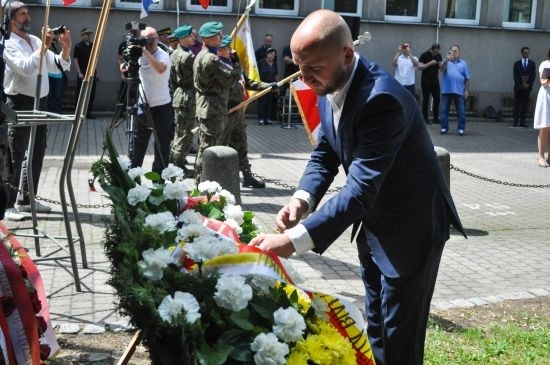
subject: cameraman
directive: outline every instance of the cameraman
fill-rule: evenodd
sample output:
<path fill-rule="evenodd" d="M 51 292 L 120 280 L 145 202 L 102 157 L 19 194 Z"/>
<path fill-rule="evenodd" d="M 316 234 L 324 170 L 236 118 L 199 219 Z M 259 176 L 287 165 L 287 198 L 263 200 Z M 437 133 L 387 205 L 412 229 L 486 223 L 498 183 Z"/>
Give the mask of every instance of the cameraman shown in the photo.
<path fill-rule="evenodd" d="M 169 88 L 169 81 L 171 62 L 168 54 L 158 47 L 159 37 L 156 30 L 151 27 L 146 27 L 141 33 L 145 46 L 134 44 L 128 47 L 142 47 L 142 54 L 139 58 L 139 75 L 141 83 L 137 121 L 133 135 L 133 153 L 129 156 L 133 167 L 142 166 L 152 131 L 155 130 L 154 158 L 152 170 L 160 174 L 168 164 L 170 151 L 170 145 L 174 132 L 174 118 Z M 144 108 L 148 108 L 142 103 L 147 103 L 151 110 L 152 121 L 147 120 Z M 123 71 L 129 66 L 123 65 Z M 130 51 L 131 55 L 136 53 Z"/>
<path fill-rule="evenodd" d="M 10 1 L 7 10 L 10 15 L 10 26 L 11 36 L 5 42 L 4 58 L 6 62 L 4 85 L 7 98 L 7 104 L 14 110 L 33 110 L 37 83 L 37 76 L 40 72 L 42 78 L 39 96 L 39 109 L 46 110 L 46 101 L 49 91 L 48 73 L 60 73 L 56 61 L 65 71 L 70 69 L 71 34 L 67 28 L 60 36 L 59 41 L 62 49 L 60 54 L 56 55 L 49 49 L 55 35 L 50 27 L 42 30 L 45 34 L 45 42 L 43 46 L 40 38 L 30 34 L 30 18 L 28 7 L 20 1 Z M 27 166 L 26 155 L 30 134 L 30 126 L 10 128 L 9 132 L 14 166 L 14 174 L 8 178 L 8 190 L 7 209 L 4 217 L 9 220 L 21 220 L 25 217 L 19 212 L 31 212 L 31 203 L 28 195 Z M 36 129 L 36 135 L 33 148 L 32 171 L 33 189 L 36 194 L 46 147 L 47 131 L 47 125 L 38 125 Z M 52 209 L 38 202 L 34 202 L 36 212 L 47 213 Z M 21 176 L 21 194 L 17 194 Z M 42 69 L 39 69 L 41 55 L 43 56 Z"/>

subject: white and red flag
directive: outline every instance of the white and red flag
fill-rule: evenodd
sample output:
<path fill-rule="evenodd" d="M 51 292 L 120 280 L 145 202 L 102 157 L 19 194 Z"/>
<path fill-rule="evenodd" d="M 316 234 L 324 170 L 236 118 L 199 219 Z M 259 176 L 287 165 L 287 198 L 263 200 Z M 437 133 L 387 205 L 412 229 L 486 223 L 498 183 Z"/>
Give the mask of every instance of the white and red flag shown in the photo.
<path fill-rule="evenodd" d="M 300 78 L 291 84 L 291 90 L 295 100 L 304 125 L 308 134 L 310 141 L 313 145 L 317 144 L 318 136 L 320 125 L 320 116 L 317 101 L 317 96 L 313 89 L 312 89 L 304 82 Z"/>

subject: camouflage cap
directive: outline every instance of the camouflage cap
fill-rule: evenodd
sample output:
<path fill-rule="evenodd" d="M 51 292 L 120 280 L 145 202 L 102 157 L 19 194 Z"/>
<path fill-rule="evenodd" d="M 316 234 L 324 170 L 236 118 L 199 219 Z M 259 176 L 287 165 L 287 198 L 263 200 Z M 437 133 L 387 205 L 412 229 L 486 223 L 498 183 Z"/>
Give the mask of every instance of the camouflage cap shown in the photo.
<path fill-rule="evenodd" d="M 170 27 L 166 27 L 166 28 L 161 29 L 157 31 L 157 33 L 159 36 L 170 35 L 172 32 Z"/>
<path fill-rule="evenodd" d="M 220 22 L 216 22 L 212 21 L 213 22 L 208 22 L 202 25 L 199 30 L 199 35 L 202 37 L 211 37 L 221 32 L 224 25 Z"/>
<path fill-rule="evenodd" d="M 220 46 L 221 48 L 231 46 L 232 39 L 230 35 L 224 35 L 222 39 L 221 46 Z"/>
<path fill-rule="evenodd" d="M 192 30 L 192 26 L 190 25 L 183 25 L 183 26 L 176 28 L 174 32 L 173 33 L 169 35 L 169 38 L 181 39 L 190 35 Z"/>

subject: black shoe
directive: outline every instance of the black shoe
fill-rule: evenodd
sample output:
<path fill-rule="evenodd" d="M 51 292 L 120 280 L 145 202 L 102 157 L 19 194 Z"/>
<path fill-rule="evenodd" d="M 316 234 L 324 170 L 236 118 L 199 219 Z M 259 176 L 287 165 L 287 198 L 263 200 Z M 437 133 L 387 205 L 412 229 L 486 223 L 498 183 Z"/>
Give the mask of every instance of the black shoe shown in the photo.
<path fill-rule="evenodd" d="M 245 187 L 258 188 L 263 189 L 261 188 L 265 188 L 265 182 L 262 181 L 255 178 L 250 174 L 244 174 L 242 186 Z"/>
<path fill-rule="evenodd" d="M 520 127 L 522 127 L 527 128 L 527 127 L 526 123 L 520 123 Z"/>
<path fill-rule="evenodd" d="M 86 116 L 86 119 L 96 119 L 96 116 L 90 113 L 89 112 Z"/>

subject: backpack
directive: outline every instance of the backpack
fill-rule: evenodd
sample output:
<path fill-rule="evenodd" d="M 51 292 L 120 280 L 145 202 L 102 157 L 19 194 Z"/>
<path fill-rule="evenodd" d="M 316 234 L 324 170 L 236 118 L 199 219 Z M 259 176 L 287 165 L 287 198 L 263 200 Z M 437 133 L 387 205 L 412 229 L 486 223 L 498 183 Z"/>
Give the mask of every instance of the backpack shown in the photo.
<path fill-rule="evenodd" d="M 492 105 L 490 105 L 486 107 L 484 111 L 484 117 L 488 119 L 497 119 L 498 114 L 497 113 L 495 109 Z"/>

